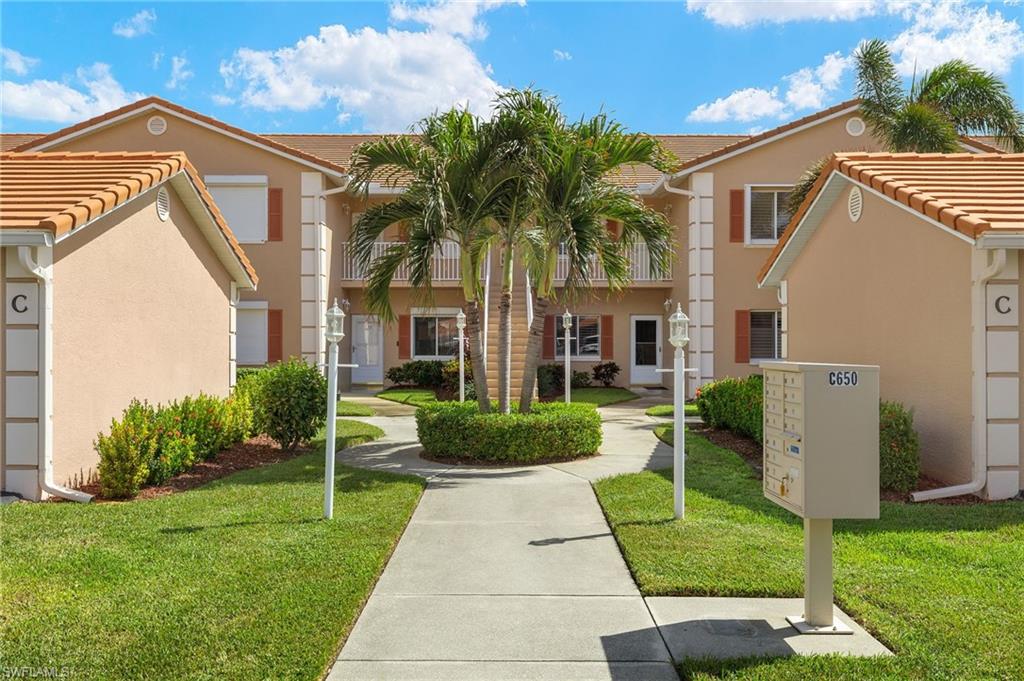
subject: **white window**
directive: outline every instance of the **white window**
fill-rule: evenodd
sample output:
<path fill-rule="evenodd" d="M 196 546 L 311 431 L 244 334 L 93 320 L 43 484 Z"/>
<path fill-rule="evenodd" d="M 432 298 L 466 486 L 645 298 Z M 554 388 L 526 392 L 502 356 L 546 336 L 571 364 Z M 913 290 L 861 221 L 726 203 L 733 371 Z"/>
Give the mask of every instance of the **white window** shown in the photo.
<path fill-rule="evenodd" d="M 458 331 L 456 325 L 456 318 L 454 314 L 420 314 L 412 316 L 412 342 L 414 359 L 447 359 L 456 356 L 458 352 Z"/>
<path fill-rule="evenodd" d="M 268 311 L 266 302 L 256 301 L 241 301 L 237 304 L 236 317 L 236 360 L 239 365 L 263 365 L 267 363 L 268 355 Z"/>
<path fill-rule="evenodd" d="M 782 316 L 780 311 L 750 311 L 750 360 L 780 359 L 781 355 L 782 341 Z"/>
<path fill-rule="evenodd" d="M 572 326 L 569 331 L 570 357 L 582 359 L 600 359 L 601 355 L 600 338 L 600 316 L 585 316 L 573 316 Z M 556 315 L 555 342 L 556 357 L 565 357 L 565 332 L 562 315 Z"/>
<path fill-rule="evenodd" d="M 747 243 L 756 244 L 776 244 L 792 216 L 785 206 L 792 188 L 792 186 L 747 186 L 746 235 Z"/>
<path fill-rule="evenodd" d="M 268 235 L 268 177 L 259 175 L 216 175 L 203 178 L 218 207 L 238 241 L 242 243 L 266 243 Z"/>

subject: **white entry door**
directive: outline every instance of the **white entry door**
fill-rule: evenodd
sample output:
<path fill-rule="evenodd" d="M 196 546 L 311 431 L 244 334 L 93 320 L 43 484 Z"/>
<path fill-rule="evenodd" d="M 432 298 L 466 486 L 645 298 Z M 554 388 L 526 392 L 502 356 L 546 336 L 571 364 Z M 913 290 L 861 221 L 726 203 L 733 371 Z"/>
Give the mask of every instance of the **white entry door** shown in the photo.
<path fill-rule="evenodd" d="M 630 384 L 635 385 L 659 385 L 663 381 L 657 371 L 661 366 L 662 343 L 661 316 L 655 315 L 631 315 Z"/>
<path fill-rule="evenodd" d="M 352 362 L 358 366 L 352 369 L 352 384 L 383 384 L 383 366 L 382 349 L 383 345 L 382 328 L 378 317 L 366 315 L 353 315 L 352 322 Z"/>

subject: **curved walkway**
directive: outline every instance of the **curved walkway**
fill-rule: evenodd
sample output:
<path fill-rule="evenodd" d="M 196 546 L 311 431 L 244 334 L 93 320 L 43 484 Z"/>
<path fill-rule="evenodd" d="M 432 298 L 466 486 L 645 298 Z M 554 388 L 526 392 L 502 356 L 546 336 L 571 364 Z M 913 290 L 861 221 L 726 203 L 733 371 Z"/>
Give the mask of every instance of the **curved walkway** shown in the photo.
<path fill-rule="evenodd" d="M 658 422 L 643 413 L 649 401 L 641 400 L 602 409 L 604 440 L 601 455 L 590 460 L 543 466 L 508 468 L 473 468 L 432 463 L 420 459 L 413 416 L 360 418 L 385 429 L 386 438 L 341 452 L 340 463 L 422 476 L 429 480 L 420 504 L 329 675 L 329 679 L 589 679 L 656 681 L 677 679 L 665 641 L 629 573 L 588 481 L 605 476 L 671 465 L 671 450 L 649 433 Z"/>

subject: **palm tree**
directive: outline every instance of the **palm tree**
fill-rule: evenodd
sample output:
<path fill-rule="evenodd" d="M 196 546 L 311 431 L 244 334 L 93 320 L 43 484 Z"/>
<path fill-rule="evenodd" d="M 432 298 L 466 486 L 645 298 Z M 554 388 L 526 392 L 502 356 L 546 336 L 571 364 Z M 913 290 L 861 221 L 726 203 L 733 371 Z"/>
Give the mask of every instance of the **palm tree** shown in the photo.
<path fill-rule="evenodd" d="M 421 120 L 419 137 L 385 137 L 361 144 L 355 151 L 351 166 L 351 192 L 366 195 L 372 181 L 391 186 L 405 184 L 406 190 L 394 201 L 369 206 L 354 226 L 351 238 L 356 263 L 369 273 L 364 295 L 368 310 L 389 321 L 396 319 L 390 303 L 391 283 L 399 267 L 408 266 L 411 291 L 424 301 L 432 300 L 432 267 L 434 255 L 445 240 L 453 240 L 460 249 L 460 280 L 465 301 L 472 373 L 479 408 L 482 413 L 490 411 L 482 338 L 481 305 L 484 295 L 480 273 L 486 254 L 502 185 L 495 181 L 498 152 L 493 146 L 494 136 L 486 133 L 478 119 L 468 112 L 454 109 Z M 391 225 L 404 225 L 408 230 L 408 239 L 392 246 L 378 258 L 373 257 L 373 245 Z"/>
<path fill-rule="evenodd" d="M 672 254 L 672 228 L 664 217 L 606 178 L 609 174 L 626 165 L 647 164 L 666 172 L 671 166 L 671 158 L 654 138 L 644 135 L 630 134 L 603 114 L 567 127 L 555 101 L 533 91 L 506 94 L 501 105 L 530 120 L 529 128 L 539 140 L 533 154 L 537 176 L 532 185 L 536 192 L 534 202 L 536 226 L 522 231 L 521 245 L 534 293 L 532 322 L 529 330 L 519 406 L 521 413 L 529 413 L 542 349 L 544 320 L 554 293 L 556 266 L 562 250 L 568 266 L 562 294 L 568 298 L 590 289 L 594 263 L 604 268 L 610 289 L 620 289 L 630 282 L 630 264 L 627 254 L 635 243 L 642 242 L 649 248 L 652 273 L 666 270 Z M 622 224 L 622 235 L 616 239 L 607 228 L 609 218 Z"/>
<path fill-rule="evenodd" d="M 876 39 L 863 44 L 856 52 L 857 80 L 856 91 L 861 100 L 861 113 L 874 134 L 893 152 L 954 152 L 960 150 L 959 135 L 990 134 L 1013 152 L 1024 152 L 1024 115 L 1016 109 L 1005 83 L 995 75 L 958 59 L 943 63 L 913 82 L 909 91 L 905 93 L 888 48 L 883 41 Z"/>

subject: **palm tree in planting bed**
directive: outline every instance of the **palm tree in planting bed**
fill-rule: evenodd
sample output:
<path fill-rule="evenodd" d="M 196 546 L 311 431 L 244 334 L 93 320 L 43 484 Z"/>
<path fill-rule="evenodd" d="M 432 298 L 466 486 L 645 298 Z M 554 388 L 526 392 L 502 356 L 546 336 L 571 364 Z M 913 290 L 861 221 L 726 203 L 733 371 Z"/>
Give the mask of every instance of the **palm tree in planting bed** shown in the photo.
<path fill-rule="evenodd" d="M 872 133 L 892 152 L 947 153 L 961 151 L 960 137 L 981 134 L 993 135 L 1001 145 L 1014 152 L 1024 152 L 1024 114 L 1017 110 L 1004 82 L 993 74 L 958 59 L 946 62 L 925 73 L 920 80 L 915 79 L 906 93 L 887 46 L 881 39 L 865 42 L 855 53 L 857 76 L 856 92 L 861 101 L 860 110 Z M 827 158 L 815 162 L 801 175 L 788 199 L 788 209 L 794 214 L 827 163 Z"/>
<path fill-rule="evenodd" d="M 484 292 L 480 274 L 493 230 L 493 216 L 502 197 L 501 150 L 495 147 L 499 140 L 472 114 L 454 109 L 422 120 L 418 137 L 385 137 L 361 144 L 354 152 L 351 168 L 351 192 L 366 195 L 371 181 L 390 186 L 405 185 L 405 191 L 393 201 L 369 206 L 354 226 L 351 239 L 356 265 L 369 273 L 364 294 L 368 310 L 392 322 L 395 318 L 390 302 L 391 283 L 399 267 L 408 266 L 411 291 L 424 301 L 432 301 L 433 258 L 446 240 L 454 241 L 460 250 L 460 280 L 465 302 L 472 374 L 479 408 L 482 413 L 490 410 L 482 337 L 481 308 Z M 374 258 L 374 244 L 391 225 L 405 225 L 409 238 L 388 248 L 380 257 Z"/>
<path fill-rule="evenodd" d="M 634 243 L 644 243 L 649 250 L 651 272 L 660 273 L 668 268 L 672 252 L 672 229 L 665 217 L 607 179 L 608 175 L 628 165 L 647 164 L 665 172 L 671 168 L 671 158 L 655 139 L 645 135 L 630 134 L 603 114 L 567 127 L 554 100 L 530 91 L 506 95 L 505 105 L 532 119 L 542 148 L 535 168 L 539 176 L 533 185 L 538 192 L 534 203 L 536 227 L 523 231 L 523 252 L 534 293 L 532 322 L 529 330 L 519 407 L 522 414 L 530 411 L 542 349 L 544 320 L 554 293 L 556 268 L 562 250 L 568 266 L 562 289 L 563 297 L 570 298 L 591 288 L 594 264 L 604 269 L 609 290 L 621 289 L 630 282 L 631 264 L 628 256 Z M 607 229 L 607 219 L 621 224 L 621 235 L 617 238 Z"/>

